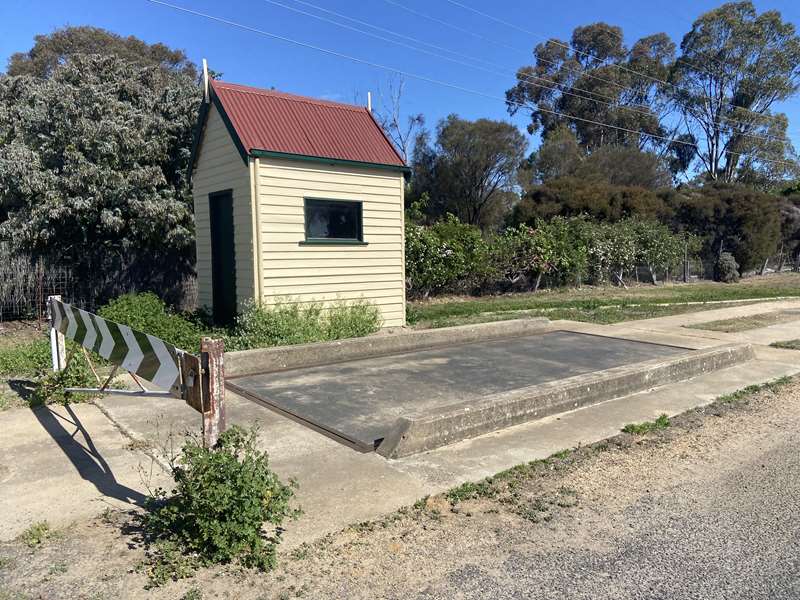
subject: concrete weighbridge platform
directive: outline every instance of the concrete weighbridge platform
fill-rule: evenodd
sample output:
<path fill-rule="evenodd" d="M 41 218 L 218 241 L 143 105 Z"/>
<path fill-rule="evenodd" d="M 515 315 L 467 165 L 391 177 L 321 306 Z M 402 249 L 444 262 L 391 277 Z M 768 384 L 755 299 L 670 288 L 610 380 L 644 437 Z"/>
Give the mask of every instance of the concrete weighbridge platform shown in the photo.
<path fill-rule="evenodd" d="M 361 451 L 373 451 L 390 458 L 406 456 L 538 418 L 611 399 L 691 377 L 753 358 L 750 345 L 728 345 L 702 350 L 556 329 L 544 318 L 419 331 L 407 331 L 336 342 L 226 354 L 226 386 L 234 392 Z"/>

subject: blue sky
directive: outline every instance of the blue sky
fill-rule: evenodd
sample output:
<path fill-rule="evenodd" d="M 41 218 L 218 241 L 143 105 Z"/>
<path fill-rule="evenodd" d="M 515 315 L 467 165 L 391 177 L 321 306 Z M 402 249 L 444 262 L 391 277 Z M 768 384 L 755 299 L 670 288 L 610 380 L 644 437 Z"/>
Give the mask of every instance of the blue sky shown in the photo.
<path fill-rule="evenodd" d="M 476 0 L 458 1 L 517 24 L 535 36 L 489 20 L 444 0 L 394 0 L 401 4 L 467 30 L 481 33 L 485 41 L 417 16 L 386 0 L 306 0 L 314 4 L 456 52 L 503 66 L 501 76 L 480 71 L 297 14 L 263 0 L 165 0 L 172 3 L 328 49 L 481 92 L 485 97 L 406 77 L 403 111 L 424 113 L 430 126 L 451 112 L 471 119 L 482 117 L 510 120 L 501 98 L 514 81 L 515 68 L 530 62 L 530 52 L 535 44 L 550 36 L 568 40 L 573 27 L 602 20 L 622 27 L 628 44 L 647 34 L 664 31 L 678 43 L 697 15 L 722 3 L 708 0 L 650 0 L 642 3 L 629 0 L 506 0 L 500 4 Z M 11 53 L 30 49 L 35 34 L 46 33 L 63 26 L 89 24 L 186 50 L 190 58 L 199 63 L 205 56 L 213 69 L 224 73 L 224 80 L 348 102 L 387 87 L 390 73 L 187 14 L 141 0 L 112 1 L 90 0 L 4 0 L 0 6 L 0 21 L 5 25 L 0 41 L 0 64 L 5 65 Z M 800 6 L 793 0 L 756 1 L 758 11 L 776 9 L 800 28 Z M 800 96 L 779 108 L 790 116 L 790 130 L 795 146 L 800 148 Z M 314 13 L 312 8 L 295 4 L 293 0 L 275 0 Z M 513 120 L 522 127 L 527 120 L 520 115 Z"/>

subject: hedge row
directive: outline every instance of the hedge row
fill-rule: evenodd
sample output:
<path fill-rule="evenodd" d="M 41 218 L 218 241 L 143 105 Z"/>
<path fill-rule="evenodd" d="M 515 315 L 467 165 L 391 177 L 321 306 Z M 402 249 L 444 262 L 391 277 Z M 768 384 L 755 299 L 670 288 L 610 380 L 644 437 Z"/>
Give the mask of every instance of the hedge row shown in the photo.
<path fill-rule="evenodd" d="M 523 288 L 537 290 L 544 276 L 551 282 L 566 284 L 588 280 L 593 283 L 620 282 L 638 265 L 646 265 L 653 272 L 673 269 L 681 264 L 685 251 L 696 252 L 697 242 L 693 238 L 674 234 L 664 224 L 632 218 L 614 223 L 598 222 L 579 217 L 555 217 L 547 221 L 539 221 L 534 228 L 524 225 L 510 228 L 490 239 L 484 238 L 478 228 L 462 223 L 452 216 L 431 226 L 406 224 L 406 281 L 410 296 L 417 297 L 446 292 L 460 292 L 493 289 Z"/>

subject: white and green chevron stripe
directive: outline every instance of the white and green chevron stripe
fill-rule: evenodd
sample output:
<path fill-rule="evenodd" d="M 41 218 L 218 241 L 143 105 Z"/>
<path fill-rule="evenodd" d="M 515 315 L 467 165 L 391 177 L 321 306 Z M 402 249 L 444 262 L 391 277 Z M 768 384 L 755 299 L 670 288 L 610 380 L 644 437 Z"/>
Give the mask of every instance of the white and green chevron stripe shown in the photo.
<path fill-rule="evenodd" d="M 51 308 L 54 328 L 62 333 L 67 338 L 98 354 L 103 358 L 152 383 L 159 388 L 181 397 L 181 377 L 179 365 L 179 355 L 184 352 L 158 338 L 121 324 L 106 320 L 96 315 L 51 298 Z"/>

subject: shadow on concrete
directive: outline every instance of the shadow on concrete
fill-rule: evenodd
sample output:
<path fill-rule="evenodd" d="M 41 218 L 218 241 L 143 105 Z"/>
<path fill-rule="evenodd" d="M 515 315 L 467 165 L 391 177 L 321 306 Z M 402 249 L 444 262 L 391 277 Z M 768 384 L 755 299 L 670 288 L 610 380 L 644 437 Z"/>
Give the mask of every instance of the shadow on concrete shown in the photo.
<path fill-rule="evenodd" d="M 10 379 L 8 383 L 9 388 L 21 398 L 25 403 L 30 403 L 35 389 L 35 384 L 33 381 L 26 379 Z"/>
<path fill-rule="evenodd" d="M 51 436 L 74 466 L 82 478 L 90 482 L 104 495 L 131 504 L 142 506 L 146 497 L 141 493 L 117 482 L 112 470 L 95 446 L 91 437 L 71 407 L 65 406 L 69 419 L 45 407 L 33 408 L 33 413 L 43 427 Z M 71 433 L 68 428 L 75 428 Z"/>

